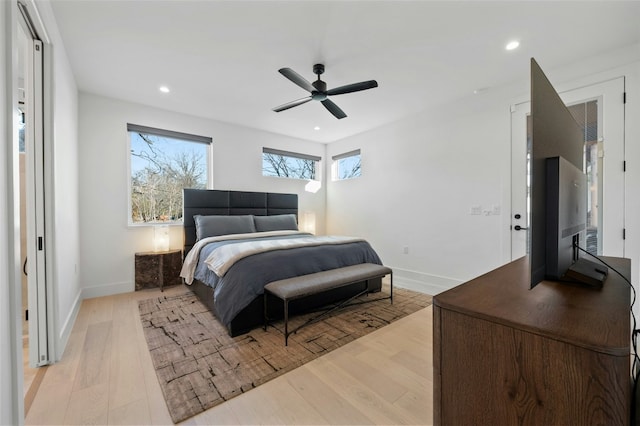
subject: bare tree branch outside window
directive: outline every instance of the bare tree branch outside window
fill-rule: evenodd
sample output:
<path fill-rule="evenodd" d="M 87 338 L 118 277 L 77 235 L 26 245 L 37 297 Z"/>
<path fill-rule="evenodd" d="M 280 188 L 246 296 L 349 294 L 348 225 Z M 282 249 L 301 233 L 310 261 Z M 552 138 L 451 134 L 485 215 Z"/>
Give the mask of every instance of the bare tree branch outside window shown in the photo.
<path fill-rule="evenodd" d="M 131 219 L 133 223 L 168 222 L 182 222 L 182 188 L 197 188 L 202 189 L 206 187 L 207 177 L 206 167 L 207 145 L 165 137 L 135 132 L 130 132 L 131 146 Z"/>
<path fill-rule="evenodd" d="M 309 159 L 305 159 L 270 153 L 263 153 L 263 176 L 273 176 L 300 179 L 314 180 L 316 175 L 316 165 L 317 161 Z"/>
<path fill-rule="evenodd" d="M 337 179 L 341 180 L 353 178 L 361 176 L 361 158 L 360 154 L 356 155 L 343 158 L 337 160 Z"/>

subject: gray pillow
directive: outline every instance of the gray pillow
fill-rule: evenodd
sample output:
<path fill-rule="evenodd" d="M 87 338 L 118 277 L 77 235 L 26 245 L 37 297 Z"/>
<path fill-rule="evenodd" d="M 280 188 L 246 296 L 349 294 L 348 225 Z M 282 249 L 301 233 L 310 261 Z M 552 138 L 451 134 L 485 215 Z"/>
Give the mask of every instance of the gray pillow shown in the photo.
<path fill-rule="evenodd" d="M 256 231 L 252 215 L 227 216 L 213 215 L 195 215 L 194 218 L 196 229 L 196 236 L 198 240 L 209 237 L 232 234 L 252 233 Z"/>
<path fill-rule="evenodd" d="M 282 214 L 284 215 L 262 216 L 254 216 L 255 227 L 258 232 L 274 231 L 281 230 L 298 230 L 296 218 L 295 214 Z"/>

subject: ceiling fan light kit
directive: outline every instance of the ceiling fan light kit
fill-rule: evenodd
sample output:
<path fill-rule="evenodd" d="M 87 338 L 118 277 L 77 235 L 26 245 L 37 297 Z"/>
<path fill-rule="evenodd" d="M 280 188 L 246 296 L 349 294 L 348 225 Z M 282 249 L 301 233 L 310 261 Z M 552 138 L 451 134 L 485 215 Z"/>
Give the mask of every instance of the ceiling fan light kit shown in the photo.
<path fill-rule="evenodd" d="M 312 100 L 320 101 L 326 109 L 338 119 L 345 118 L 347 115 L 332 101 L 327 97 L 370 89 L 378 86 L 377 82 L 373 80 L 350 84 L 327 90 L 327 86 L 325 82 L 320 79 L 320 75 L 324 73 L 324 64 L 314 64 L 313 71 L 318 77 L 312 84 L 299 74 L 289 68 L 282 68 L 278 71 L 292 82 L 310 93 L 310 96 L 289 102 L 274 108 L 273 111 L 280 112 L 303 104 Z"/>

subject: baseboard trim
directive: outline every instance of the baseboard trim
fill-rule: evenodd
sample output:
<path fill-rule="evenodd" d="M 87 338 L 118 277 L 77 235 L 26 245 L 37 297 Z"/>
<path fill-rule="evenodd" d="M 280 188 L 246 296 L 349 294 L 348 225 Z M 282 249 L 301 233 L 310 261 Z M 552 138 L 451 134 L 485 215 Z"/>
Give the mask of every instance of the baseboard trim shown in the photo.
<path fill-rule="evenodd" d="M 84 287 L 82 290 L 82 300 L 91 298 L 107 296 L 134 291 L 135 287 L 133 282 L 123 282 L 119 283 L 115 283 L 89 287 Z"/>
<path fill-rule="evenodd" d="M 434 296 L 440 293 L 463 283 L 464 281 L 456 279 L 427 274 L 420 272 L 408 270 L 392 267 L 393 270 L 394 286 L 405 288 L 423 293 L 429 294 Z"/>
<path fill-rule="evenodd" d="M 62 357 L 77 317 L 81 306 L 82 300 L 82 291 L 79 291 L 72 305 L 72 308 L 67 317 L 64 323 L 58 338 L 58 343 L 56 346 L 56 354 L 54 362 L 59 361 Z"/>

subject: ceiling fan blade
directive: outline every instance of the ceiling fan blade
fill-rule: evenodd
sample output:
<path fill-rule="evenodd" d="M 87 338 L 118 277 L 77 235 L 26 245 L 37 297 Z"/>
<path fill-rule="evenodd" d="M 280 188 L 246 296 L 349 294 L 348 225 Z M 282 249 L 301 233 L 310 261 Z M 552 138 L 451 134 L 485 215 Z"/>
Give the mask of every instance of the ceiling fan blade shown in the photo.
<path fill-rule="evenodd" d="M 331 112 L 336 118 L 341 119 L 346 117 L 346 115 L 335 103 L 328 99 L 326 99 L 322 101 L 321 102 L 329 112 Z"/>
<path fill-rule="evenodd" d="M 342 86 L 328 90 L 326 94 L 330 96 L 333 95 L 337 95 L 355 92 L 369 89 L 374 88 L 379 86 L 375 80 L 369 80 L 371 81 L 366 81 Z"/>
<path fill-rule="evenodd" d="M 303 77 L 291 69 L 289 68 L 282 68 L 278 71 L 288 79 L 300 87 L 310 92 L 312 92 L 316 90 L 312 84 Z"/>
<path fill-rule="evenodd" d="M 303 104 L 312 100 L 312 96 L 308 96 L 310 97 L 307 97 L 292 101 L 284 104 L 277 107 L 273 108 L 273 111 L 278 112 L 280 112 L 291 108 L 299 105 Z"/>

